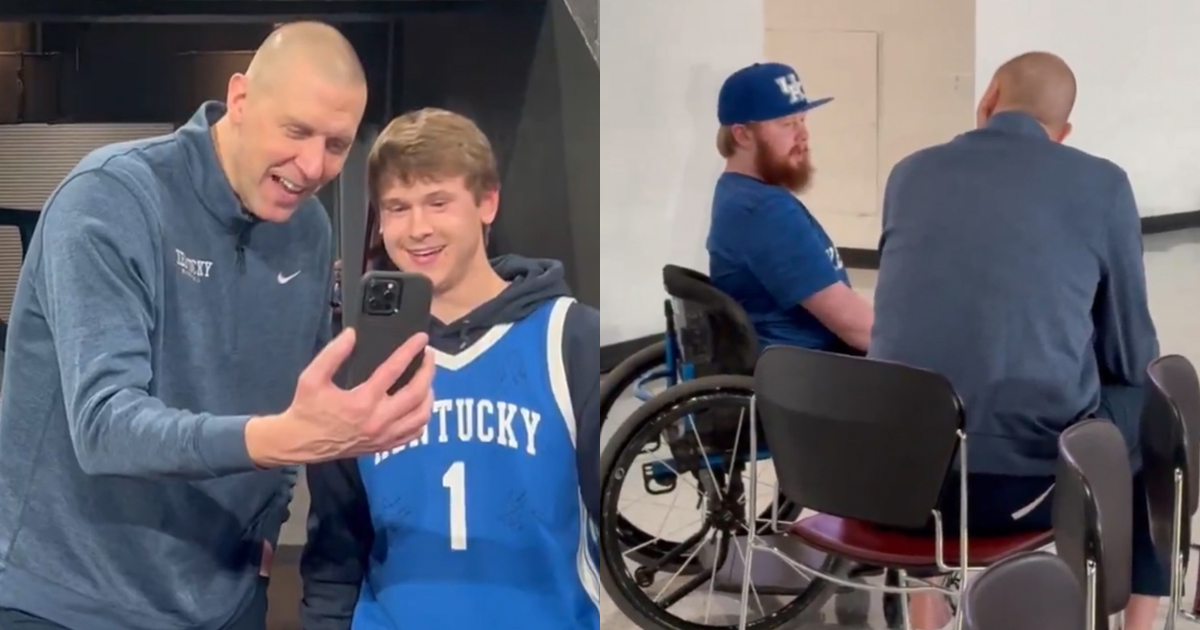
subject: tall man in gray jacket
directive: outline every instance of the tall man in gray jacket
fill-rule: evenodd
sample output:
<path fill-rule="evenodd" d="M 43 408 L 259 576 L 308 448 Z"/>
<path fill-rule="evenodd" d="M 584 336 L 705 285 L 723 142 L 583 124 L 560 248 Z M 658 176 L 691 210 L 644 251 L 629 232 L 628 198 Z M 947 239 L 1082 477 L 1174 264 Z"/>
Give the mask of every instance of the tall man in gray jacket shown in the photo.
<path fill-rule="evenodd" d="M 1072 128 L 1068 120 L 1076 95 L 1075 75 L 1061 59 L 1048 53 L 1027 53 L 1001 66 L 979 104 L 977 129 L 903 159 L 891 173 L 885 193 L 880 273 L 875 300 L 876 316 L 869 356 L 931 369 L 948 377 L 964 401 L 969 442 L 969 525 L 975 533 L 993 534 L 1051 528 L 1050 496 L 1057 459 L 1057 438 L 1068 426 L 1090 415 L 1113 420 L 1127 439 L 1135 472 L 1140 468 L 1137 453 L 1142 391 L 1148 365 L 1159 353 L 1156 332 L 1148 308 L 1139 217 L 1129 179 L 1118 165 L 1062 144 Z M 1126 612 L 1126 630 L 1150 630 L 1159 597 L 1168 594 L 1166 574 L 1153 551 L 1144 501 L 1135 500 L 1133 596 Z M 934 599 L 914 597 L 914 620 L 923 628 L 941 628 Z M 958 528 L 958 492 L 946 492 L 946 527 Z M 1138 478 L 1134 493 L 1144 493 Z M 957 473 L 949 481 L 957 489 Z"/>
<path fill-rule="evenodd" d="M 429 418 L 434 367 L 430 356 L 412 383 L 390 396 L 387 391 L 427 342 L 422 334 L 403 347 L 364 385 L 345 392 L 331 378 L 355 346 L 349 330 L 329 343 L 332 250 L 330 218 L 312 193 L 339 174 L 367 103 L 367 84 L 353 48 L 332 26 L 296 22 L 277 29 L 256 54 L 247 72 L 231 78 L 226 103 L 204 103 L 186 125 L 168 136 L 103 147 L 82 160 L 47 201 L 21 273 L 12 309 L 0 412 L 0 630 L 265 630 L 265 589 L 271 550 L 285 516 L 295 466 L 393 448 L 420 434 Z"/>

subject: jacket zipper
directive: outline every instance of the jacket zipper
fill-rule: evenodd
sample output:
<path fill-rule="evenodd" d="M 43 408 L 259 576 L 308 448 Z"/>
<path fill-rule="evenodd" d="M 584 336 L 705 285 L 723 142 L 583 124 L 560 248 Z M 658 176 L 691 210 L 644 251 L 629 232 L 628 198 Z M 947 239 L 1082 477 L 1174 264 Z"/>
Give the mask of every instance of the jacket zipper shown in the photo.
<path fill-rule="evenodd" d="M 246 275 L 246 244 L 249 238 L 249 233 L 254 224 L 250 224 L 242 227 L 238 233 L 235 248 L 235 254 L 237 271 L 238 277 Z M 232 351 L 235 356 L 239 349 L 240 345 L 240 321 L 234 324 L 233 345 Z M 238 282 L 239 292 L 244 283 Z M 237 302 L 241 302 L 241 297 L 239 294 Z"/>

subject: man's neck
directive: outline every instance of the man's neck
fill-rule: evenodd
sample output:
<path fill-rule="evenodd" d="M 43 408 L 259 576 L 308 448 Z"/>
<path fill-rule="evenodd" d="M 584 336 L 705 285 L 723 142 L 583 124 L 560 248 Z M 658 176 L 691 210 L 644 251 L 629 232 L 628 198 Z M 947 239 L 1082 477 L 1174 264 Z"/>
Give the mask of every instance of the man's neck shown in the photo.
<path fill-rule="evenodd" d="M 234 166 L 231 156 L 233 147 L 231 145 L 233 141 L 232 134 L 226 118 L 222 117 L 216 123 L 212 124 L 210 134 L 218 162 L 226 179 L 229 183 L 239 201 L 245 206 L 242 195 L 237 189 L 237 183 L 232 174 Z"/>
<path fill-rule="evenodd" d="M 458 321 L 489 301 L 495 298 L 510 284 L 499 276 L 485 256 L 481 255 L 458 283 L 445 291 L 435 295 L 432 304 L 432 314 L 438 321 L 448 324 Z"/>
<path fill-rule="evenodd" d="M 735 157 L 727 159 L 725 172 L 740 174 L 756 179 L 762 179 L 753 165 Z"/>

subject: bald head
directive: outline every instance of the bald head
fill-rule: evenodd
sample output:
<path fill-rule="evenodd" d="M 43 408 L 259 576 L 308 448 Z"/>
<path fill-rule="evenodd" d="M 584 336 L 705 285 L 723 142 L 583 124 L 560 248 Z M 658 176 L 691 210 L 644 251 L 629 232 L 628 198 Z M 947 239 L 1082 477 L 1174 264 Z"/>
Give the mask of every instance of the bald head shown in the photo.
<path fill-rule="evenodd" d="M 369 94 L 362 67 L 352 46 L 334 27 L 316 22 L 299 22 L 278 27 L 256 52 L 246 72 L 234 74 L 229 80 L 225 114 L 214 125 L 214 142 L 229 180 L 246 210 L 263 220 L 280 222 L 288 220 L 301 202 L 337 176 L 356 137 Z"/>
<path fill-rule="evenodd" d="M 1074 73 L 1060 57 L 1047 52 L 1030 52 L 1018 56 L 1003 64 L 997 71 L 993 80 L 995 111 L 1020 111 L 1031 115 L 1045 126 L 1057 129 L 1063 128 L 1067 123 L 1074 105 L 1077 87 Z"/>
<path fill-rule="evenodd" d="M 257 50 L 245 75 L 252 86 L 273 87 L 280 78 L 289 77 L 298 71 L 311 73 L 340 86 L 353 87 L 366 86 L 366 80 L 361 63 L 351 43 L 335 27 L 317 22 L 297 22 L 284 25 L 276 29 Z"/>

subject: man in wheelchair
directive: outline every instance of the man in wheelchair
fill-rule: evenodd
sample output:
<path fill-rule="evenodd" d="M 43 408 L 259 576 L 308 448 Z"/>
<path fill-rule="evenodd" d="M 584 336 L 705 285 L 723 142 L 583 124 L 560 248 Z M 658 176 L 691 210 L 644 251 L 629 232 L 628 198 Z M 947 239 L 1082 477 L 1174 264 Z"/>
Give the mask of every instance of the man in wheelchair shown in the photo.
<path fill-rule="evenodd" d="M 813 170 L 810 160 L 806 113 L 832 99 L 809 100 L 794 69 L 779 63 L 762 63 L 743 68 L 729 77 L 719 91 L 717 148 L 728 163 L 716 186 L 707 245 L 711 282 L 745 308 L 763 347 L 778 344 L 794 345 L 813 349 L 861 353 L 867 350 L 873 319 L 872 306 L 852 289 L 836 247 L 805 205 L 794 195 L 807 189 Z"/>
<path fill-rule="evenodd" d="M 948 377 L 963 401 L 968 439 L 968 528 L 976 535 L 999 535 L 1050 530 L 1058 438 L 1067 427 L 1086 417 L 1108 418 L 1119 427 L 1130 449 L 1133 472 L 1139 472 L 1138 442 L 1146 369 L 1159 350 L 1148 306 L 1139 218 L 1128 176 L 1118 166 L 1061 144 L 1071 128 L 1068 118 L 1075 100 L 1076 78 L 1061 58 L 1032 52 L 1009 61 L 997 71 L 977 110 L 978 129 L 903 159 L 891 173 L 884 199 L 880 273 L 875 298 L 877 315 L 869 356 L 932 370 Z M 1125 630 L 1150 630 L 1159 601 L 1169 590 L 1166 570 L 1154 551 L 1142 479 L 1134 474 L 1132 593 L 1125 615 Z M 947 612 L 940 596 L 914 596 L 913 619 L 917 628 L 940 628 Z M 946 532 L 959 529 L 959 474 L 949 479 L 941 508 Z"/>

